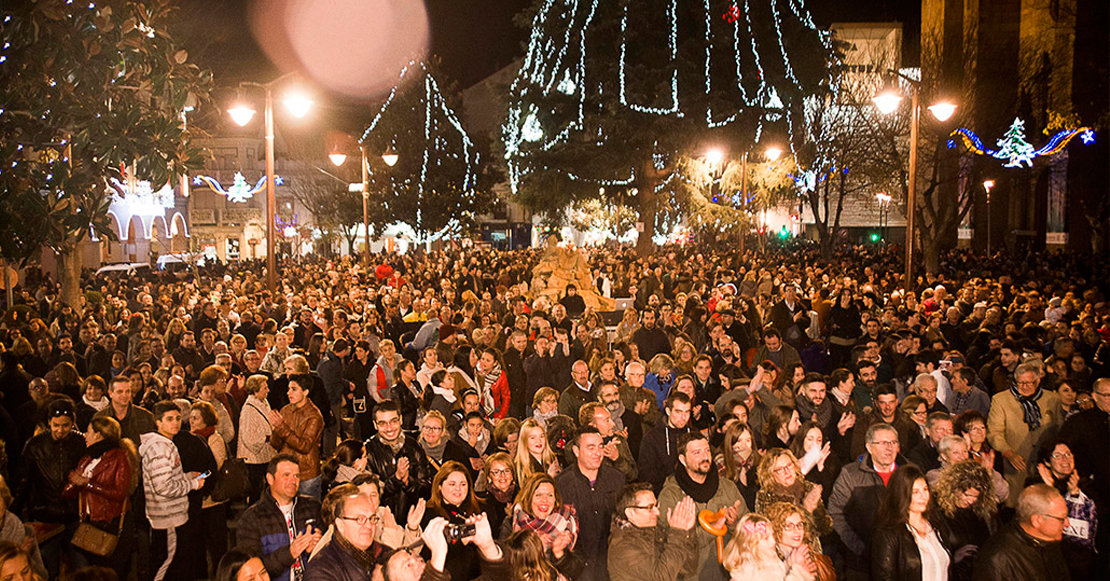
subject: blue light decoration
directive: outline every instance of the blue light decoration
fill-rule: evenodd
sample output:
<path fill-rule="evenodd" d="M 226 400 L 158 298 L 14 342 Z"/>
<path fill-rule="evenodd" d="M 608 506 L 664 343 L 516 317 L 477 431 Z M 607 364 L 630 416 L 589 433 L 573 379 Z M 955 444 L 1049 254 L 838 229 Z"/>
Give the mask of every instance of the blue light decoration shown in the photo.
<path fill-rule="evenodd" d="M 275 214 L 274 219 L 275 229 L 287 238 L 292 238 L 298 234 L 299 221 L 297 213 L 294 213 L 292 219 L 288 221 L 283 220 L 279 215 Z"/>
<path fill-rule="evenodd" d="M 192 184 L 199 186 L 206 186 L 213 191 L 228 198 L 229 202 L 242 203 L 247 201 L 257 194 L 265 189 L 266 175 L 262 176 L 253 187 L 248 184 L 241 172 L 236 172 L 231 186 L 226 189 L 214 178 L 207 176 L 195 176 Z M 284 185 L 283 177 L 275 175 L 274 181 L 275 185 Z"/>
<path fill-rule="evenodd" d="M 535 172 L 551 171 L 571 181 L 582 181 L 601 186 L 628 186 L 637 180 L 637 167 L 612 167 L 608 175 L 582 176 L 567 167 L 549 167 L 537 157 L 561 145 L 577 141 L 587 129 L 586 115 L 611 105 L 648 116 L 698 120 L 705 128 L 725 127 L 747 116 L 755 117 L 755 142 L 759 141 L 766 125 L 784 120 L 791 135 L 795 123 L 781 95 L 810 92 L 814 79 L 802 80 L 792 63 L 795 57 L 812 59 L 812 48 L 798 38 L 814 39 L 831 55 L 832 47 L 828 32 L 817 27 L 802 0 L 701 0 L 665 0 L 659 3 L 605 2 L 598 0 L 544 0 L 533 20 L 527 52 L 510 89 L 509 111 L 502 127 L 510 188 L 517 193 L 521 179 Z M 635 18 L 637 10 L 663 10 L 662 18 L 650 22 L 659 24 L 659 46 L 639 46 L 656 31 L 641 30 L 645 20 Z M 607 71 L 587 70 L 587 61 L 612 49 L 617 62 L 615 78 Z M 653 50 L 661 59 L 651 67 L 651 74 L 631 74 L 633 57 Z M 679 74 L 684 62 L 679 46 L 693 49 L 684 56 L 698 56 L 693 75 Z M 558 111 L 538 110 L 536 104 L 548 98 L 556 98 Z M 599 134 L 595 141 L 600 148 L 613 136 Z M 607 23 L 619 23 L 619 30 L 608 29 Z M 656 156 L 656 169 L 662 169 Z"/>
<path fill-rule="evenodd" d="M 963 128 L 954 130 L 950 135 L 947 145 L 950 150 L 957 147 L 957 137 L 961 140 L 967 149 L 974 154 L 989 156 L 1007 162 L 1002 166 L 1009 168 L 1032 167 L 1034 158 L 1044 156 L 1052 156 L 1063 150 L 1074 137 L 1079 136 L 1085 146 L 1091 144 L 1096 140 L 1094 130 L 1089 127 L 1083 127 L 1062 130 L 1053 135 L 1045 145 L 1039 148 L 1035 148 L 1025 140 L 1024 121 L 1016 117 L 1005 135 L 997 141 L 998 150 L 985 147 L 980 137 L 970 130 Z"/>

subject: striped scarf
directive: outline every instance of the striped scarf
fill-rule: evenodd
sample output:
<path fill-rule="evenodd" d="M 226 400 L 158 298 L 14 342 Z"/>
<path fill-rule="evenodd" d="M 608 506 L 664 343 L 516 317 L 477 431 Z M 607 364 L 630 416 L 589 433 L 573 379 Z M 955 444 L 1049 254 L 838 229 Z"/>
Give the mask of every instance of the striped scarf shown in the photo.
<path fill-rule="evenodd" d="M 1019 394 L 1016 383 L 1011 384 L 1010 389 L 1011 393 L 1022 407 L 1023 413 L 1023 419 L 1031 431 L 1036 430 L 1041 426 L 1042 417 L 1041 410 L 1037 402 L 1043 394 L 1043 390 L 1038 386 L 1033 394 L 1027 397 Z"/>
<path fill-rule="evenodd" d="M 572 536 L 567 550 L 572 551 L 576 544 L 578 533 L 578 520 L 573 506 L 565 504 L 555 510 L 545 518 L 534 517 L 524 510 L 521 505 L 517 504 L 513 507 L 512 524 L 513 532 L 525 529 L 535 532 L 545 541 L 544 545 L 549 545 L 552 540 L 562 532 L 567 532 Z"/>
<path fill-rule="evenodd" d="M 500 365 L 495 363 L 490 372 L 484 376 L 481 388 L 481 397 L 484 411 L 487 416 L 492 416 L 496 410 L 496 405 L 493 398 L 492 390 L 497 381 L 500 379 L 502 373 Z"/>

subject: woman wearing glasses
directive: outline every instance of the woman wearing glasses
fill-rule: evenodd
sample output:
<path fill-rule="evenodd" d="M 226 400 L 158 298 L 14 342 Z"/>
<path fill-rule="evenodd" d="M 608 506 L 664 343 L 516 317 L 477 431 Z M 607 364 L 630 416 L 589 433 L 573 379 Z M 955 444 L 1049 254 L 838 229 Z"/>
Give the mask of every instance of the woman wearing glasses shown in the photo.
<path fill-rule="evenodd" d="M 446 420 L 440 412 L 434 410 L 429 412 L 423 417 L 420 434 L 419 443 L 431 466 L 432 470 L 437 471 L 448 462 L 455 461 L 465 466 L 469 465 L 469 457 L 462 446 L 449 437 L 446 431 Z M 476 471 L 471 468 L 469 473 L 472 480 L 476 475 Z"/>
<path fill-rule="evenodd" d="M 762 513 L 774 503 L 786 502 L 796 505 L 804 510 L 807 521 L 817 536 L 829 534 L 833 529 L 833 523 L 822 499 L 822 487 L 805 479 L 799 462 L 791 451 L 780 448 L 776 448 L 767 452 L 763 457 L 758 468 L 760 489 L 756 496 L 755 512 Z"/>
<path fill-rule="evenodd" d="M 817 581 L 830 581 L 836 578 L 831 559 L 822 554 L 822 547 L 804 510 L 792 503 L 777 502 L 766 508 L 765 515 L 772 525 L 776 542 L 776 551 L 779 558 L 790 566 L 790 571 L 796 572 L 803 577 L 807 574 Z"/>
<path fill-rule="evenodd" d="M 498 452 L 488 457 L 485 466 L 484 479 L 486 483 L 485 497 L 482 501 L 482 509 L 488 517 L 492 531 L 500 531 L 518 489 L 518 485 L 514 477 L 511 458 L 507 452 Z"/>
<path fill-rule="evenodd" d="M 1065 528 L 1061 548 L 1071 574 L 1072 579 L 1090 579 L 1096 562 L 1095 543 L 1098 524 L 1097 510 L 1094 502 L 1085 491 L 1091 491 L 1092 484 L 1089 478 L 1081 478 L 1076 470 L 1075 457 L 1067 442 L 1059 437 L 1045 443 L 1041 448 L 1036 468 L 1037 475 L 1028 477 L 1024 485 L 1044 483 L 1057 489 L 1064 497 L 1068 510 L 1068 524 Z"/>

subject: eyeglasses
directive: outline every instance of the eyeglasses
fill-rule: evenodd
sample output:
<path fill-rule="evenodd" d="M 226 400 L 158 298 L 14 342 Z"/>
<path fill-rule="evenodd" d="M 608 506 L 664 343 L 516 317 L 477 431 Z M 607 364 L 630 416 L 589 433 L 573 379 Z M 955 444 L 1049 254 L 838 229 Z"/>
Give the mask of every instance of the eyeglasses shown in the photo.
<path fill-rule="evenodd" d="M 1067 516 L 1061 517 L 1053 515 L 1046 513 L 1042 513 L 1042 515 L 1041 516 L 1053 519 L 1062 522 L 1060 523 L 1067 522 L 1068 518 Z"/>
<path fill-rule="evenodd" d="M 1037 381 L 1017 381 L 1016 384 L 1020 386 L 1035 386 L 1037 385 Z"/>
<path fill-rule="evenodd" d="M 394 418 L 387 421 L 375 421 L 375 425 L 380 426 L 393 426 L 400 425 L 401 421 L 400 418 Z"/>
<path fill-rule="evenodd" d="M 896 440 L 885 440 L 881 441 L 875 441 L 871 442 L 872 445 L 889 447 L 897 445 L 899 442 Z"/>
<path fill-rule="evenodd" d="M 805 522 L 793 523 L 787 522 L 782 525 L 782 527 L 785 532 L 796 531 L 805 531 Z"/>
<path fill-rule="evenodd" d="M 657 508 L 659 504 L 655 503 L 654 503 L 646 506 L 638 506 L 634 505 L 629 507 L 629 508 L 645 510 L 653 510 Z"/>
<path fill-rule="evenodd" d="M 359 515 L 354 517 L 344 516 L 340 516 L 336 518 L 356 522 L 360 526 L 364 526 L 368 524 L 377 525 L 381 519 L 375 515 L 370 516 L 364 515 Z"/>
<path fill-rule="evenodd" d="M 490 476 L 512 476 L 512 471 L 508 469 L 492 469 L 488 472 Z"/>
<path fill-rule="evenodd" d="M 1074 457 L 1072 452 L 1060 452 L 1058 453 L 1053 453 L 1050 457 L 1055 460 L 1066 459 L 1071 459 Z"/>
<path fill-rule="evenodd" d="M 422 426 L 421 430 L 431 432 L 438 432 L 443 431 L 443 427 L 435 426 Z"/>
<path fill-rule="evenodd" d="M 775 467 L 772 471 L 774 474 L 785 475 L 794 471 L 794 465 L 790 464 L 776 468 Z"/>
<path fill-rule="evenodd" d="M 927 410 L 917 410 L 912 412 L 912 415 L 917 416 L 923 416 L 927 415 Z"/>

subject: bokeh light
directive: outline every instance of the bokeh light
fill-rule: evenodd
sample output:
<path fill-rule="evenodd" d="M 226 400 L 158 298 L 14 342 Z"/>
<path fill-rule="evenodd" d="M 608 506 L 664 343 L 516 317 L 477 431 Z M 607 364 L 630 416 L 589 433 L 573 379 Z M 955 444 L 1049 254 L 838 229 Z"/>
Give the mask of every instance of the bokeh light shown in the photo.
<path fill-rule="evenodd" d="M 396 82 L 401 68 L 412 60 L 424 58 L 428 50 L 429 28 L 425 6 L 421 0 L 254 0 L 250 12 L 252 29 L 260 46 L 281 71 L 298 70 L 323 87 L 356 98 L 372 99 L 391 88 Z"/>

